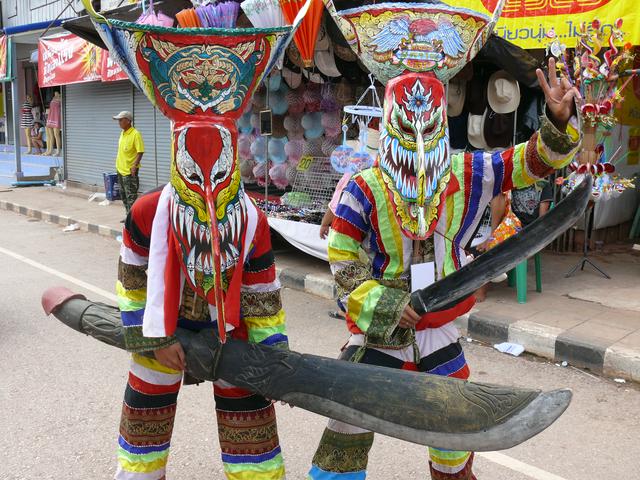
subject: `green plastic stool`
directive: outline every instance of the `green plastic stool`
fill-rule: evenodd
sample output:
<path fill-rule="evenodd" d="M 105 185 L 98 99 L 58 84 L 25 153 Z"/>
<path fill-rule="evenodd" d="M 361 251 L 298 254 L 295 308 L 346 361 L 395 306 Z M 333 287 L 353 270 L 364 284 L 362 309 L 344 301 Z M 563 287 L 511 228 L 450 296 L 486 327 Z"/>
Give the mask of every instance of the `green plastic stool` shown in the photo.
<path fill-rule="evenodd" d="M 527 296 L 527 272 L 528 268 L 527 259 L 516 266 L 515 268 L 508 272 L 508 287 L 516 287 L 517 297 L 517 302 L 525 305 Z M 537 253 L 533 256 L 534 260 L 536 277 L 536 292 L 542 292 L 541 260 L 541 253 Z"/>

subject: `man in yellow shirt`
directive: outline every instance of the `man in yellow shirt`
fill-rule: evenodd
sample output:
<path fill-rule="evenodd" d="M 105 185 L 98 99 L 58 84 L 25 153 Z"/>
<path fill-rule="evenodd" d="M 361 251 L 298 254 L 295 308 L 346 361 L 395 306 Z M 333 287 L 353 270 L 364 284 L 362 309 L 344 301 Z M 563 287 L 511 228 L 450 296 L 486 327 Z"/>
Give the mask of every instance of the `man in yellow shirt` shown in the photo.
<path fill-rule="evenodd" d="M 141 134 L 132 125 L 133 116 L 131 112 L 123 111 L 112 118 L 117 120 L 122 131 L 120 135 L 118 146 L 118 152 L 116 160 L 116 167 L 120 189 L 121 198 L 128 214 L 137 197 L 139 184 L 139 179 L 138 175 L 140 164 L 144 151 L 144 144 Z"/>

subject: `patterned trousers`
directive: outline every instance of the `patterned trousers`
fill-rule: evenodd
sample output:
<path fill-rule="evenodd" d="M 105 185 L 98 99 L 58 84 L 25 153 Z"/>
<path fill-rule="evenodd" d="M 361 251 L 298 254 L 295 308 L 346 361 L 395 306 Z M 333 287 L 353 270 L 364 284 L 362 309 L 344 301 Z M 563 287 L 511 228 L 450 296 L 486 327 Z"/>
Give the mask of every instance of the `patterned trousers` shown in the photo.
<path fill-rule="evenodd" d="M 124 400 L 120 426 L 118 454 L 118 467 L 115 478 L 119 480 L 164 480 L 176 409 L 177 399 L 182 379 L 182 373 L 163 366 L 153 359 L 133 354 Z M 284 465 L 278 438 L 275 411 L 270 401 L 222 381 L 216 381 L 214 385 L 218 431 L 225 476 L 231 480 L 277 480 L 285 478 Z"/>
<path fill-rule="evenodd" d="M 308 478 L 312 480 L 365 480 L 369 453 L 375 436 L 372 432 L 330 419 L 313 459 L 313 463 Z M 413 370 L 465 379 L 470 375 L 460 344 L 455 342 L 422 358 L 419 364 L 401 361 L 378 350 L 367 349 L 360 362 L 400 369 Z M 472 471 L 473 453 L 469 452 L 443 450 L 429 447 L 429 467 L 432 480 L 477 480 Z M 339 358 L 346 360 L 352 358 L 358 347 L 348 347 Z"/>
<path fill-rule="evenodd" d="M 127 215 L 128 214 L 133 204 L 136 200 L 138 196 L 139 182 L 139 175 L 128 175 L 124 176 L 118 173 L 118 182 L 120 186 L 120 193 L 121 199 L 125 207 Z"/>

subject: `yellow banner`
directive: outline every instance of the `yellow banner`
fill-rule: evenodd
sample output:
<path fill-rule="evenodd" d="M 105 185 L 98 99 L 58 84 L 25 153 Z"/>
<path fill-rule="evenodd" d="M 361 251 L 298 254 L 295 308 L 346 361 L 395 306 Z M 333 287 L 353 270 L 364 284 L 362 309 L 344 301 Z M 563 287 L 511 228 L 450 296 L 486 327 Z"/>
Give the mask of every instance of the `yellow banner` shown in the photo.
<path fill-rule="evenodd" d="M 495 32 L 499 36 L 525 49 L 546 48 L 550 40 L 545 35 L 553 29 L 562 42 L 570 49 L 576 45 L 580 25 L 584 22 L 589 23 L 598 18 L 604 26 L 605 33 L 619 17 L 624 21 L 622 29 L 626 34 L 625 40 L 635 45 L 640 45 L 640 15 L 637 1 L 631 0 L 507 0 Z M 448 0 L 453 4 L 481 12 L 492 12 L 498 0 Z"/>

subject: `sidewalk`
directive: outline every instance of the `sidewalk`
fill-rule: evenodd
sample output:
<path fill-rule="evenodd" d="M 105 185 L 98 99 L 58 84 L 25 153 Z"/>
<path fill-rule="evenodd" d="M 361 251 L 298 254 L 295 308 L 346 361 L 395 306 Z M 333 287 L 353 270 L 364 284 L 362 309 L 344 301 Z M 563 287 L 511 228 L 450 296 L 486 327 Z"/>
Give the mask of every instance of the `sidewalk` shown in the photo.
<path fill-rule="evenodd" d="M 591 258 L 611 276 L 611 280 L 603 278 L 589 267 L 568 279 L 563 276 L 580 259 L 577 255 L 543 254 L 543 294 L 534 291 L 533 264 L 529 269 L 529 284 L 527 304 L 517 304 L 515 290 L 508 287 L 506 283 L 492 284 L 486 301 L 477 305 L 470 315 L 457 320 L 458 325 L 468 337 L 492 344 L 507 341 L 523 345 L 528 352 L 559 362 L 567 361 L 569 365 L 585 368 L 612 377 L 622 377 L 640 382 L 640 255 L 629 253 L 603 253 Z M 76 222 L 80 229 L 116 238 L 120 235 L 125 211 L 120 201 L 106 206 L 87 201 L 88 193 L 81 190 L 62 191 L 59 187 L 35 187 L 16 189 L 0 188 L 0 208 L 65 226 Z M 326 298 L 332 298 L 334 291 L 333 281 L 327 264 L 299 252 L 275 237 L 274 243 L 280 279 L 283 286 L 308 292 Z"/>
<path fill-rule="evenodd" d="M 26 154 L 26 147 L 23 147 L 21 161 L 23 176 L 28 177 L 49 176 L 51 168 L 59 168 L 62 164 L 62 156 L 50 156 L 30 154 Z M 16 180 L 15 173 L 15 159 L 13 146 L 0 145 L 0 187 L 11 185 Z"/>

